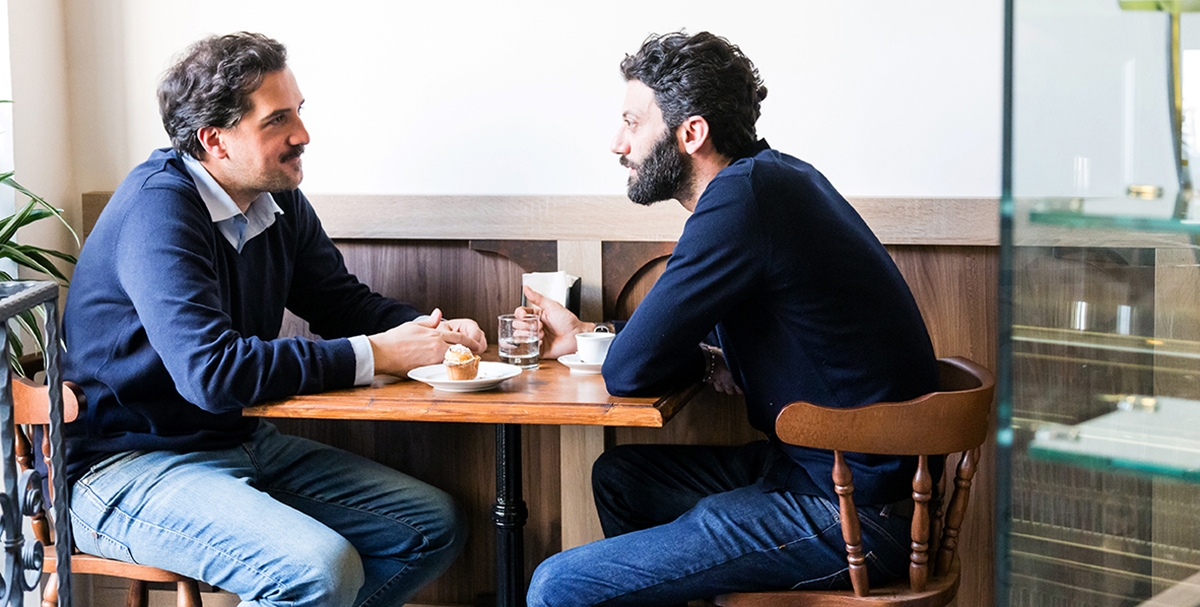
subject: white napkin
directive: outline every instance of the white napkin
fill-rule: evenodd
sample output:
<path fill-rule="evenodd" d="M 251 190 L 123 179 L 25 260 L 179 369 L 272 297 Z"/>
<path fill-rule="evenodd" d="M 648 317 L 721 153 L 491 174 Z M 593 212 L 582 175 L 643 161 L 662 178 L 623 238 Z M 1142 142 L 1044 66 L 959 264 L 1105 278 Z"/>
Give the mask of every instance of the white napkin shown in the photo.
<path fill-rule="evenodd" d="M 528 286 L 540 294 L 556 301 L 561 305 L 566 306 L 569 290 L 579 278 L 561 271 L 555 272 L 543 272 L 525 273 L 522 277 L 522 286 Z"/>

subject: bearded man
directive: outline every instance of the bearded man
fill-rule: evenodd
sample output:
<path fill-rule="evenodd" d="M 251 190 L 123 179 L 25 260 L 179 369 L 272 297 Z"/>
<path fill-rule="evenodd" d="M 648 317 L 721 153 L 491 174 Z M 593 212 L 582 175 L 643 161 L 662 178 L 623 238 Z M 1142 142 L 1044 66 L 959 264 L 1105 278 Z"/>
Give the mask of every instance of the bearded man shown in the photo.
<path fill-rule="evenodd" d="M 400 375 L 417 366 L 440 362 L 449 345 L 461 343 L 480 353 L 487 343 L 474 320 L 444 320 L 374 293 L 350 274 L 301 190 L 302 154 L 310 139 L 300 114 L 304 100 L 281 43 L 262 35 L 245 32 L 199 40 L 167 72 L 158 89 L 161 117 L 172 144 L 133 169 L 111 197 L 81 253 L 66 305 L 64 377 L 81 385 L 87 406 L 65 429 L 73 534 L 82 552 L 172 570 L 237 594 L 246 606 L 399 606 L 448 567 L 465 543 L 465 524 L 448 494 L 387 467 L 340 450 L 279 432 L 272 424 L 240 413 L 251 404 L 297 394 L 367 384 L 376 373 Z M 323 340 L 279 336 L 285 307 L 304 319 Z"/>
<path fill-rule="evenodd" d="M 691 213 L 664 273 L 613 340 L 602 371 L 611 394 L 651 395 L 704 379 L 726 392 L 744 392 L 750 422 L 767 439 L 739 447 L 628 445 L 609 450 L 595 463 L 592 480 L 605 539 L 557 554 L 537 567 L 528 596 L 530 606 L 677 604 L 734 591 L 850 587 L 831 473 L 832 453 L 783 445 L 774 434 L 775 417 L 786 404 L 802 400 L 836 408 L 910 399 L 938 388 L 935 356 L 918 307 L 891 257 L 848 203 L 813 166 L 773 149 L 757 137 L 755 127 L 766 91 L 752 62 L 735 46 L 715 35 L 674 33 L 650 38 L 620 65 L 627 83 L 622 120 L 611 149 L 629 169 L 628 197 L 641 205 L 674 198 Z M 907 570 L 913 458 L 847 454 L 855 482 L 867 567 L 873 585 L 899 576 Z M 596 328 L 528 289 L 528 301 L 541 308 L 548 358 L 572 352 L 574 334 Z"/>

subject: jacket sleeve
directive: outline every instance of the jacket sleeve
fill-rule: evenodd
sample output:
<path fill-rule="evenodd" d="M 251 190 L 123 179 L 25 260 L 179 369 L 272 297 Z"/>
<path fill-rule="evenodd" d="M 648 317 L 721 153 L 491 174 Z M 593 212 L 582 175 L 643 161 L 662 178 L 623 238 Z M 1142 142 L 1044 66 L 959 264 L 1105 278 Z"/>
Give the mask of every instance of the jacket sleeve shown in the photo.
<path fill-rule="evenodd" d="M 627 324 L 616 336 L 603 366 L 603 375 L 609 392 L 615 395 L 655 395 L 701 378 L 705 368 L 705 357 L 698 346 L 718 323 L 737 306 L 752 298 L 761 281 L 768 245 L 762 238 L 763 231 L 757 228 L 753 194 L 747 179 L 718 177 L 698 202 L 695 213 L 690 217 L 663 274 L 637 308 Z"/>
<path fill-rule="evenodd" d="M 295 268 L 287 304 L 289 310 L 309 322 L 311 331 L 325 338 L 346 337 L 378 333 L 417 318 L 421 314 L 412 307 L 372 291 L 347 270 L 342 255 L 325 232 L 309 201 L 297 190 L 294 208 L 298 239 Z"/>
<path fill-rule="evenodd" d="M 237 333 L 219 298 L 221 277 L 213 262 L 214 257 L 211 221 L 202 205 L 190 200 L 186 194 L 170 190 L 148 190 L 137 211 L 126 215 L 113 252 L 118 281 L 129 299 L 151 346 L 161 359 L 179 393 L 190 402 L 212 413 L 235 411 L 256 402 L 338 387 L 348 387 L 353 384 L 355 360 L 352 347 L 346 339 L 315 341 L 299 338 L 262 339 Z"/>

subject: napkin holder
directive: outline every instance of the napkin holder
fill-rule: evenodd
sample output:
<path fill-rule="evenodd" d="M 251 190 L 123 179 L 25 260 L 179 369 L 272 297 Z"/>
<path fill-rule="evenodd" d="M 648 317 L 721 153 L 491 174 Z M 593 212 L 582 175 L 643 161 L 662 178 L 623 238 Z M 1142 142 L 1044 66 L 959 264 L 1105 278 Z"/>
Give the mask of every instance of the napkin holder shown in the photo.
<path fill-rule="evenodd" d="M 556 272 L 538 272 L 522 274 L 522 286 L 529 286 L 534 290 L 541 294 L 557 301 L 578 317 L 580 313 L 581 283 L 578 277 L 560 271 Z M 521 306 L 529 305 L 522 291 Z"/>

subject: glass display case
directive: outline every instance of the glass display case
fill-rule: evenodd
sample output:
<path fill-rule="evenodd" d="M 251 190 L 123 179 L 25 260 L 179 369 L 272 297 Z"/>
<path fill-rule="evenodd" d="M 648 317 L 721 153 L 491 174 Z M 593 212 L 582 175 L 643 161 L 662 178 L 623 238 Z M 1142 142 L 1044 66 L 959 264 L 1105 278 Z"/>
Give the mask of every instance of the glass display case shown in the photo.
<path fill-rule="evenodd" d="M 999 540 L 997 596 L 1001 606 L 1200 606 L 1200 203 L 1193 191 L 1193 173 L 1200 157 L 1200 0 L 1009 0 L 1007 21 L 1004 186 L 1002 202 L 1001 385 L 999 408 Z"/>

